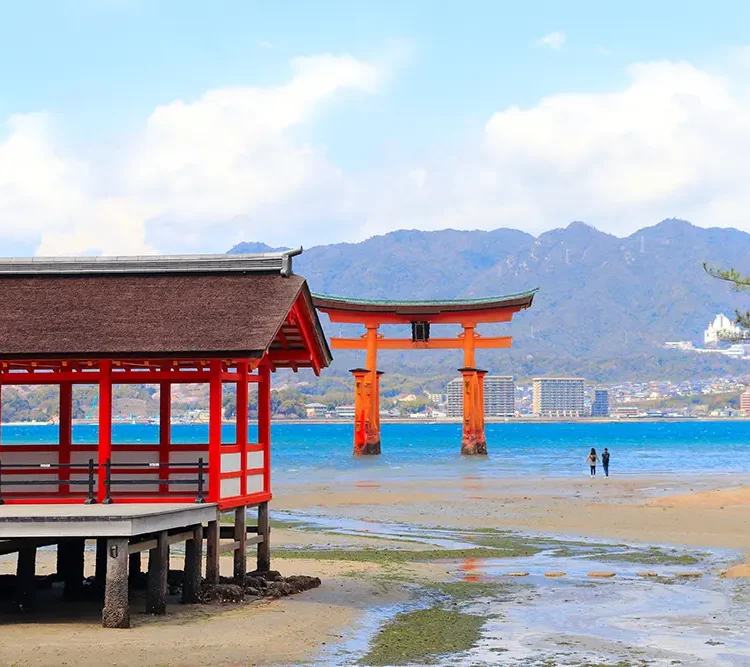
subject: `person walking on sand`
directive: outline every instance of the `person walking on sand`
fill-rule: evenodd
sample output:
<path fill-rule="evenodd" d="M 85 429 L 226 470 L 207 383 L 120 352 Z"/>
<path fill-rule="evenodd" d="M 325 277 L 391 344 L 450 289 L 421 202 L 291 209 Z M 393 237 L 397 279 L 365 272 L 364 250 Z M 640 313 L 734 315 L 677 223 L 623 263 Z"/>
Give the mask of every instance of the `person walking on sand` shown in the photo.
<path fill-rule="evenodd" d="M 609 477 L 609 466 L 610 454 L 607 448 L 604 448 L 601 460 L 605 476 L 605 477 Z"/>
<path fill-rule="evenodd" d="M 590 473 L 591 477 L 596 476 L 596 465 L 599 459 L 596 452 L 595 448 L 592 448 L 590 453 L 585 460 L 589 463 L 590 469 Z"/>

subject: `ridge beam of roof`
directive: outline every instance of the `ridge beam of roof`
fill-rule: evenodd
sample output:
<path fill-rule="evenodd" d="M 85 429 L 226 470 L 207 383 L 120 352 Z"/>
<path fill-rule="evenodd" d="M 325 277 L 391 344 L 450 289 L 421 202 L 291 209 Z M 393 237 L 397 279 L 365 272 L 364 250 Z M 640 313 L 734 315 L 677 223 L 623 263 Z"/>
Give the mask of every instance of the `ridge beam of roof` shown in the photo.
<path fill-rule="evenodd" d="M 278 253 L 191 255 L 106 256 L 72 257 L 0 258 L 0 275 L 84 275 L 222 273 L 278 273 L 287 277 L 292 274 L 292 258 L 302 253 L 302 247 Z"/>

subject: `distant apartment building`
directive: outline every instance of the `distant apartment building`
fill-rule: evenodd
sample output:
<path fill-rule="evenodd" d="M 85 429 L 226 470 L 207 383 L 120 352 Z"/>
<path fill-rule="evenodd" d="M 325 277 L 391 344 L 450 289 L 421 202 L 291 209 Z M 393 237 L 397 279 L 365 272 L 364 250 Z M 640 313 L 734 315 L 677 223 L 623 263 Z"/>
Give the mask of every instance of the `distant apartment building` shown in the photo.
<path fill-rule="evenodd" d="M 515 383 L 512 376 L 488 376 L 484 377 L 484 407 L 486 416 L 503 417 L 511 417 L 515 415 Z"/>
<path fill-rule="evenodd" d="M 614 416 L 619 417 L 637 417 L 640 413 L 640 409 L 635 406 L 618 406 L 614 411 Z"/>
<path fill-rule="evenodd" d="M 584 389 L 585 380 L 581 378 L 557 378 L 541 377 L 532 379 L 533 405 L 534 414 L 545 417 L 577 417 L 584 414 Z"/>
<path fill-rule="evenodd" d="M 326 417 L 329 408 L 325 405 L 320 403 L 307 403 L 305 407 L 306 414 L 308 418 L 322 418 Z"/>
<path fill-rule="evenodd" d="M 335 413 L 338 418 L 354 418 L 355 414 L 355 405 L 343 405 L 335 408 Z"/>
<path fill-rule="evenodd" d="M 456 378 L 451 380 L 447 384 L 447 413 L 448 417 L 463 417 L 463 397 L 462 378 Z"/>
<path fill-rule="evenodd" d="M 511 417 L 515 415 L 515 383 L 512 376 L 488 376 L 484 377 L 484 410 L 486 416 L 501 417 Z M 455 378 L 447 383 L 447 417 L 463 417 L 463 393 L 462 378 Z"/>
<path fill-rule="evenodd" d="M 740 410 L 745 417 L 750 416 L 750 388 L 746 388 L 744 392 L 740 396 Z"/>
<path fill-rule="evenodd" d="M 594 391 L 591 407 L 591 413 L 592 417 L 603 417 L 609 415 L 609 394 L 608 390 L 598 389 Z"/>

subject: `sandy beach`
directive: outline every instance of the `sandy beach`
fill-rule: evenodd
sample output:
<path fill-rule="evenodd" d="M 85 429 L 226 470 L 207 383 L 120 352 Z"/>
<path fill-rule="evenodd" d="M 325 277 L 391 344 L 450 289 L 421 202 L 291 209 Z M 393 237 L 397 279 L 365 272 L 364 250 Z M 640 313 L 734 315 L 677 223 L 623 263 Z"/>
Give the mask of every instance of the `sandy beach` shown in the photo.
<path fill-rule="evenodd" d="M 208 659 L 214 665 L 305 665 L 353 636 L 374 610 L 407 603 L 415 594 L 408 579 L 419 582 L 440 581 L 452 569 L 430 555 L 431 562 L 404 562 L 397 577 L 384 577 L 395 570 L 374 558 L 347 560 L 340 550 L 392 553 L 405 549 L 415 553 L 435 548 L 428 543 L 367 533 L 367 528 L 351 534 L 284 523 L 284 518 L 301 513 L 334 521 L 397 522 L 402 525 L 450 530 L 505 530 L 560 537 L 616 540 L 629 543 L 733 550 L 737 553 L 726 574 L 737 577 L 750 576 L 750 565 L 742 560 L 750 548 L 749 513 L 750 479 L 711 477 L 696 479 L 670 478 L 500 480 L 465 477 L 459 479 L 381 483 L 367 480 L 344 486 L 329 484 L 281 486 L 272 506 L 280 520 L 272 538 L 277 551 L 303 547 L 328 553 L 337 550 L 334 559 L 295 558 L 286 553 L 273 564 L 284 574 L 308 574 L 322 577 L 322 587 L 287 599 L 239 605 L 170 605 L 167 617 L 147 617 L 134 602 L 134 626 L 129 632 L 99 628 L 97 606 L 93 603 L 82 618 L 74 618 L 78 610 L 57 605 L 32 618 L 4 615 L 0 625 L 0 665 L 170 665 L 196 665 Z M 53 571 L 54 552 L 41 552 L 39 574 Z M 12 556 L 0 558 L 0 574 L 14 571 Z M 228 575 L 231 568 L 230 558 L 221 564 Z M 181 558 L 175 553 L 174 567 L 181 568 Z M 93 562 L 87 563 L 88 574 L 93 573 Z"/>
<path fill-rule="evenodd" d="M 349 486 L 321 485 L 288 486 L 275 493 L 274 508 L 293 510 L 317 510 L 331 515 L 391 519 L 422 525 L 442 525 L 450 527 L 485 527 L 565 535 L 607 538 L 650 543 L 750 550 L 750 517 L 747 512 L 750 501 L 750 477 L 707 476 L 700 478 L 596 478 L 488 479 L 469 477 L 455 479 L 380 483 L 366 480 Z"/>

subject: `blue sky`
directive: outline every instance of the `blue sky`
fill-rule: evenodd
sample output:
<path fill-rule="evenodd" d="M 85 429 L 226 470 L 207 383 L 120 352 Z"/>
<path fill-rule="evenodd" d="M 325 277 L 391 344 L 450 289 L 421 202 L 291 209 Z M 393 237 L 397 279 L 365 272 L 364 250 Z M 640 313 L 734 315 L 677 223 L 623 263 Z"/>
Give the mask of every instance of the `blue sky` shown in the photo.
<path fill-rule="evenodd" d="M 745 132 L 748 111 L 745 85 L 750 4 L 739 2 L 460 2 L 231 2 L 116 0 L 6 2 L 0 10 L 0 185 L 1 239 L 13 251 L 82 252 L 143 251 L 216 250 L 245 238 L 287 244 L 350 240 L 400 227 L 520 227 L 536 232 L 580 218 L 621 235 L 666 213 L 696 218 L 696 223 L 741 226 L 736 183 L 722 183 L 715 172 L 683 173 L 683 163 L 719 152 L 724 163 L 736 160 L 726 126 Z M 305 86 L 320 86 L 323 92 L 297 100 L 299 90 L 273 103 L 305 106 L 299 117 L 271 129 L 272 141 L 265 141 L 266 125 L 249 127 L 264 95 L 297 81 L 294 60 L 328 56 Z M 159 106 L 192 104 L 216 90 L 259 93 L 218 103 L 232 118 L 226 124 L 210 103 L 182 115 L 176 106 L 159 133 L 148 125 Z M 295 177 L 277 191 L 261 178 L 254 197 L 243 193 L 243 178 L 253 191 L 255 177 L 269 162 L 279 168 L 277 184 L 292 172 Z M 651 88 L 657 91 L 654 114 L 632 122 L 614 109 L 649 105 Z M 675 176 L 661 187 L 634 182 L 649 169 Z M 214 131 L 216 146 L 243 136 L 241 149 L 217 156 L 208 148 Z M 28 141 L 39 153 L 19 175 L 15 166 Z M 608 186 L 598 183 L 595 157 L 606 154 Z M 586 154 L 564 143 L 574 136 L 589 148 Z M 601 126 L 589 136 L 586 126 L 607 114 Z M 668 152 L 652 165 L 646 153 Z M 177 166 L 167 156 L 186 151 Z M 533 143 L 542 135 L 551 152 Z M 342 73 L 344 61 L 361 68 Z M 61 192 L 76 192 L 59 206 Z M 202 193 L 192 209 L 189 200 L 194 192 Z M 577 187 L 574 201 L 562 195 Z M 702 145 L 686 155 L 684 146 Z"/>

